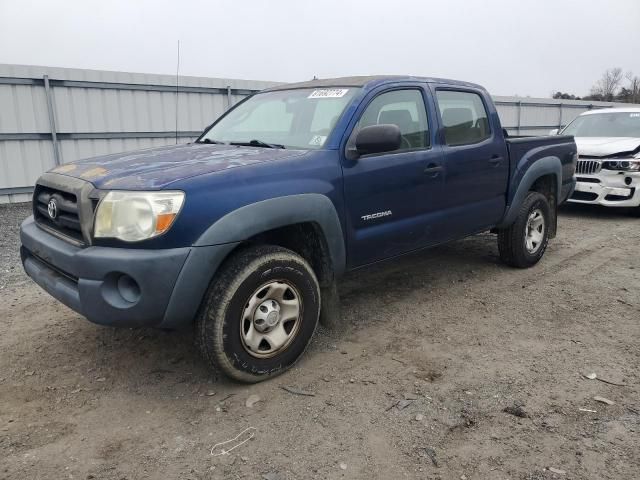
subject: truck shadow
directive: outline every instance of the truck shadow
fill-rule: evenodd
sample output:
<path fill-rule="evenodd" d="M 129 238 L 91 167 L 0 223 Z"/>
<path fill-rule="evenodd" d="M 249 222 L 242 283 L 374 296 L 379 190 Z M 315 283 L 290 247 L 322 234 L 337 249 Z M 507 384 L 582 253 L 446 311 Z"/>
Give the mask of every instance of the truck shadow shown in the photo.
<path fill-rule="evenodd" d="M 343 314 L 359 316 L 357 310 L 365 304 L 384 304 L 399 302 L 411 295 L 422 291 L 426 299 L 436 291 L 443 289 L 466 288 L 465 284 L 478 281 L 497 271 L 508 268 L 499 261 L 496 236 L 488 233 L 484 233 L 432 248 L 419 251 L 357 270 L 346 275 L 341 282 L 339 289 L 341 296 Z"/>

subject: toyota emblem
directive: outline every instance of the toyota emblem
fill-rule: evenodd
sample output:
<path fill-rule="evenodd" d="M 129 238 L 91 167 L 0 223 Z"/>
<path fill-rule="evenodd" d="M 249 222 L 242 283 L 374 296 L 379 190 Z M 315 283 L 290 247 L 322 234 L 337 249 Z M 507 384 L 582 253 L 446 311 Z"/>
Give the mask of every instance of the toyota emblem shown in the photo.
<path fill-rule="evenodd" d="M 49 216 L 52 220 L 56 220 L 58 213 L 58 209 L 57 202 L 55 198 L 51 198 L 48 203 L 47 207 L 47 211 Z"/>

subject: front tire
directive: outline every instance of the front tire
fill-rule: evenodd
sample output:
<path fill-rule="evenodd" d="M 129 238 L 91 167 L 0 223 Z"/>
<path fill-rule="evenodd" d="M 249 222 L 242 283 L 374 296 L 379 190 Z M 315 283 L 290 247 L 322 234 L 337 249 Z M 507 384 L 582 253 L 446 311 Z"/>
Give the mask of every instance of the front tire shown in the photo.
<path fill-rule="evenodd" d="M 227 260 L 209 288 L 196 322 L 196 344 L 207 362 L 214 370 L 218 370 L 235 380 L 248 383 L 255 383 L 280 374 L 295 364 L 305 351 L 318 323 L 320 308 L 320 291 L 317 279 L 309 264 L 302 257 L 287 249 L 274 246 L 257 246 L 242 250 Z"/>
<path fill-rule="evenodd" d="M 550 207 L 547 197 L 538 192 L 529 192 L 521 206 L 515 222 L 509 228 L 498 230 L 498 246 L 501 260 L 508 265 L 519 268 L 527 268 L 536 264 L 543 256 L 548 244 L 550 224 Z"/>

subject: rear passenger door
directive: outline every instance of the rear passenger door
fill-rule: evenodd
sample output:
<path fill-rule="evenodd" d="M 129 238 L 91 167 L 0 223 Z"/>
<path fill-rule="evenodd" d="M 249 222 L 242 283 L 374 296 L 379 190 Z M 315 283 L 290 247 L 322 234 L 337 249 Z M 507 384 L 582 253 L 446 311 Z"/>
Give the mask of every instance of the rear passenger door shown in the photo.
<path fill-rule="evenodd" d="M 502 218 L 506 204 L 506 191 L 509 171 L 508 154 L 502 135 L 497 133 L 491 125 L 499 125 L 495 109 L 484 101 L 483 92 L 479 90 L 433 85 L 438 114 L 439 126 L 438 138 L 442 145 L 446 175 L 444 187 L 445 204 L 443 208 L 447 211 L 447 224 L 443 230 L 449 238 L 453 238 L 478 232 L 493 226 Z"/>
<path fill-rule="evenodd" d="M 430 101 L 426 86 L 404 86 L 372 92 L 362 103 L 355 116 L 343 149 L 343 173 L 348 235 L 348 262 L 350 267 L 355 267 L 401 254 L 429 244 L 433 235 L 432 225 L 429 220 L 430 214 L 437 210 L 442 196 L 443 174 L 439 149 L 433 142 L 433 133 L 429 125 L 435 114 L 434 105 Z M 402 137 L 402 144 L 399 150 L 350 158 L 349 152 L 355 145 L 355 137 L 361 128 L 378 124 L 394 124 L 399 127 Z"/>

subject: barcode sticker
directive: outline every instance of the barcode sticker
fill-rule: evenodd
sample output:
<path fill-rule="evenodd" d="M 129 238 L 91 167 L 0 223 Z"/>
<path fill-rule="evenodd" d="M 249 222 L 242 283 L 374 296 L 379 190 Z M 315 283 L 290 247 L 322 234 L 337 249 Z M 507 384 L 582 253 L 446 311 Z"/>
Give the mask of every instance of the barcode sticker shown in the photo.
<path fill-rule="evenodd" d="M 314 90 L 307 98 L 340 98 L 344 96 L 348 91 L 348 89 L 323 89 L 319 90 Z"/>

